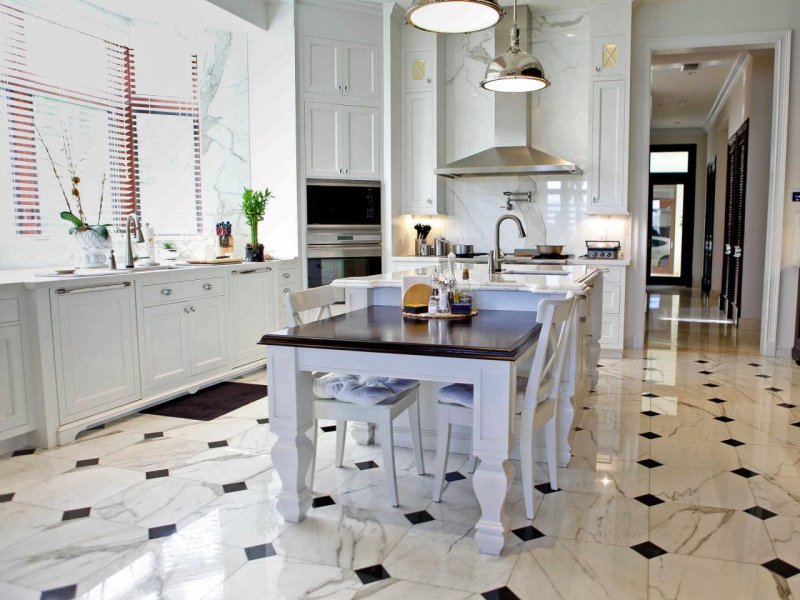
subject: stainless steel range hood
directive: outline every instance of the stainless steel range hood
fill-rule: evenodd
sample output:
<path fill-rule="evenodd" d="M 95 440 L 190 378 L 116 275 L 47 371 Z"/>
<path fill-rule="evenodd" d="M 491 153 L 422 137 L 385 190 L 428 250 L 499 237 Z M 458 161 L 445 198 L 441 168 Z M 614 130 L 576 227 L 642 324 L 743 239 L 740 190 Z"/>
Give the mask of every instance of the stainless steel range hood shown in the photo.
<path fill-rule="evenodd" d="M 531 146 L 531 94 L 495 93 L 495 146 L 449 164 L 434 171 L 438 175 L 450 178 L 470 176 L 481 176 L 569 174 L 580 174 L 581 170 L 575 164 L 544 152 Z M 529 47 L 530 14 L 528 5 L 522 5 L 518 10 L 520 33 L 520 43 L 524 49 Z M 506 19 L 495 30 L 496 55 L 507 51 L 511 23 Z"/>

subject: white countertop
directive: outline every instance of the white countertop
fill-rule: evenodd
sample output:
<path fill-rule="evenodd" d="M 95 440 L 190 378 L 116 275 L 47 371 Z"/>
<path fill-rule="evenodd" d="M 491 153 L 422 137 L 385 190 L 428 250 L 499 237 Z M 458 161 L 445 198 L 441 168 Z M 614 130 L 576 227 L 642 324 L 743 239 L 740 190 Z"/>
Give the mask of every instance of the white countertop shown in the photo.
<path fill-rule="evenodd" d="M 575 265 L 580 266 L 591 265 L 608 266 L 612 267 L 629 266 L 631 261 L 629 257 L 623 257 L 618 259 L 597 259 L 573 258 L 567 260 L 567 265 Z M 420 256 L 412 255 L 404 256 L 393 256 L 391 260 L 402 262 L 434 263 L 446 260 L 446 257 L 434 256 Z M 484 264 L 488 259 L 486 255 L 474 258 L 456 258 L 456 263 Z"/>
<path fill-rule="evenodd" d="M 582 282 L 597 270 L 589 266 L 539 265 L 517 265 L 527 273 L 509 273 L 491 274 L 478 268 L 470 269 L 470 284 L 473 290 L 544 292 L 582 292 L 587 288 Z M 361 277 L 337 279 L 331 285 L 335 287 L 363 289 L 387 287 L 401 287 L 403 275 L 419 275 L 422 269 L 411 270 Z M 431 273 L 434 267 L 426 267 L 424 273 Z"/>

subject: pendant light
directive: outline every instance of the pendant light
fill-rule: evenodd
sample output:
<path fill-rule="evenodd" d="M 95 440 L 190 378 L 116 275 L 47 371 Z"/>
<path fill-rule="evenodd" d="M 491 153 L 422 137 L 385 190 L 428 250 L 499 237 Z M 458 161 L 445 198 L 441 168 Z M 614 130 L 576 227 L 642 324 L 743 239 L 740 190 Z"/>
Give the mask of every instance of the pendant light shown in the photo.
<path fill-rule="evenodd" d="M 505 12 L 498 4 L 496 0 L 414 0 L 406 12 L 406 22 L 415 27 L 422 30 L 439 33 L 469 33 L 479 31 L 493 27 L 503 18 Z"/>
<path fill-rule="evenodd" d="M 511 43 L 509 51 L 497 57 L 489 63 L 484 80 L 479 85 L 483 88 L 495 92 L 531 92 L 543 89 L 550 85 L 550 81 L 545 77 L 544 70 L 539 60 L 521 49 L 519 42 L 520 34 L 517 17 L 517 1 L 514 0 L 513 24 L 511 28 Z"/>

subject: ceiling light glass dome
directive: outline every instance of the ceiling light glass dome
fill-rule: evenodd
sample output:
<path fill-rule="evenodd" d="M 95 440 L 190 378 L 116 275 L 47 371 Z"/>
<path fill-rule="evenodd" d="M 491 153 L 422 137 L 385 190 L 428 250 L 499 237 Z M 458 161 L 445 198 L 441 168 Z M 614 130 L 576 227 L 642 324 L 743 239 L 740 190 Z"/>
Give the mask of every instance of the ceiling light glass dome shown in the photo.
<path fill-rule="evenodd" d="M 440 33 L 469 33 L 483 30 L 494 26 L 503 18 L 505 11 L 499 6 L 495 0 L 415 0 L 406 12 L 406 22 L 411 25 L 422 30 Z"/>

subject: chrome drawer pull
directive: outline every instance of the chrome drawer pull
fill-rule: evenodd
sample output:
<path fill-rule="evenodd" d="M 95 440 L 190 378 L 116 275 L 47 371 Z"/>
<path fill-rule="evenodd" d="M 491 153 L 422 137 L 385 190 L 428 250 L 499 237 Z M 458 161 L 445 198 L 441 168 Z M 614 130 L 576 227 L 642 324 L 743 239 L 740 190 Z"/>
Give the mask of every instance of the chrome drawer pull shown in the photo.
<path fill-rule="evenodd" d="M 283 292 L 286 294 L 286 293 L 290 293 L 291 291 L 291 289 L 289 288 L 284 288 Z"/>
<path fill-rule="evenodd" d="M 284 274 L 283 272 L 283 276 L 285 279 L 289 279 L 291 277 L 291 273 L 285 272 Z"/>
<path fill-rule="evenodd" d="M 203 285 L 203 289 L 207 291 L 209 291 L 213 289 L 213 284 L 209 283 L 207 283 Z"/>
<path fill-rule="evenodd" d="M 108 291 L 130 287 L 131 283 L 129 282 L 122 282 L 124 283 L 78 288 L 71 289 L 61 288 L 58 289 L 54 292 L 58 295 L 76 294 L 93 292 L 98 291 Z"/>
<path fill-rule="evenodd" d="M 165 296 L 169 296 L 173 294 L 173 290 L 169 288 L 165 288 L 161 290 L 161 294 Z"/>

